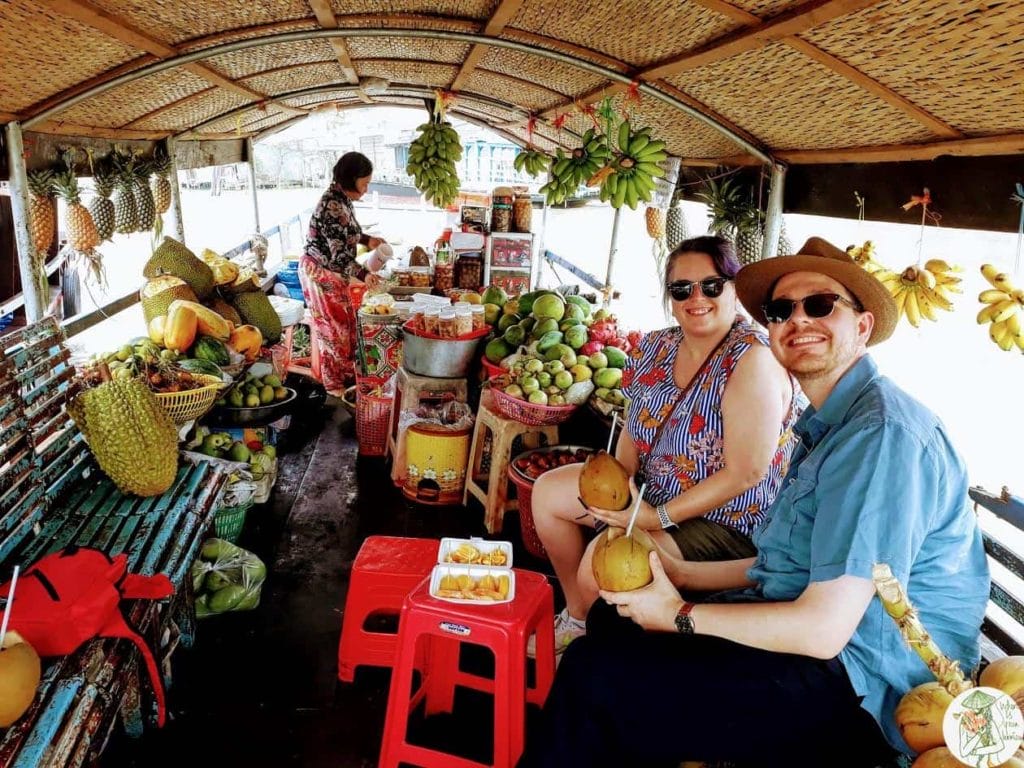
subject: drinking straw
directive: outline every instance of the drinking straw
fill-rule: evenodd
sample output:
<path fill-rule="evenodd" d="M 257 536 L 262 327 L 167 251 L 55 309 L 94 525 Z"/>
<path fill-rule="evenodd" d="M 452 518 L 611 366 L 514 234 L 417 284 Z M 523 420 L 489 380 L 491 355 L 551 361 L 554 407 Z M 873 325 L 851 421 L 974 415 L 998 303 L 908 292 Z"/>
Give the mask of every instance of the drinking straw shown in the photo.
<path fill-rule="evenodd" d="M 0 648 L 3 648 L 3 643 L 6 633 L 10 615 L 13 604 L 15 590 L 17 583 L 19 572 L 19 566 L 15 565 L 13 571 L 13 575 L 8 593 L 6 605 L 4 611 L 2 622 L 0 622 Z"/>
<path fill-rule="evenodd" d="M 611 428 L 607 446 L 606 453 L 610 453 L 612 449 L 612 445 L 614 438 L 617 421 L 617 411 L 613 412 L 613 416 Z"/>
<path fill-rule="evenodd" d="M 626 533 L 627 538 L 631 535 L 639 510 L 641 502 L 643 498 L 646 486 L 645 482 L 640 488 L 627 528 Z"/>

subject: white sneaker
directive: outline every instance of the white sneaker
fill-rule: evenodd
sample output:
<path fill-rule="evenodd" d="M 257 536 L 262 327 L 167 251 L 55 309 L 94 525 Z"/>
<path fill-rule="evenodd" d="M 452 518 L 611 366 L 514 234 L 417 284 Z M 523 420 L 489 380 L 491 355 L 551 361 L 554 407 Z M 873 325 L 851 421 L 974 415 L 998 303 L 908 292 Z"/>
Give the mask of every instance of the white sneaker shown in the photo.
<path fill-rule="evenodd" d="M 586 634 L 585 622 L 576 619 L 570 616 L 567 607 L 554 617 L 554 634 L 555 656 L 559 656 L 572 641 Z M 536 635 L 529 637 L 527 648 L 527 656 L 535 659 L 536 651 Z"/>

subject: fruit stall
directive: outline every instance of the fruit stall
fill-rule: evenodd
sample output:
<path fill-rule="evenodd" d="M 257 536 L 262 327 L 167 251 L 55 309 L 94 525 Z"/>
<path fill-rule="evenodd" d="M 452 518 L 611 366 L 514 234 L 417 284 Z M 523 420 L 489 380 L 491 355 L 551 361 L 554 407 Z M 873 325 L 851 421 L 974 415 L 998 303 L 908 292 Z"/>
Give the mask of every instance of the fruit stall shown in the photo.
<path fill-rule="evenodd" d="M 531 511 L 534 482 L 554 467 L 587 462 L 589 483 L 579 494 L 599 506 L 624 496 L 609 453 L 626 411 L 629 355 L 647 330 L 622 320 L 632 296 L 614 281 L 624 270 L 657 268 L 688 232 L 681 201 L 705 203 L 709 229 L 733 239 L 744 264 L 790 251 L 783 213 L 921 225 L 921 242 L 941 239 L 938 225 L 1024 233 L 1024 128 L 1019 76 L 1024 31 L 1020 3 L 964 3 L 947 0 L 823 0 L 545 3 L 541 0 L 357 3 L 173 0 L 159 4 L 25 1 L 0 4 L 0 339 L 0 585 L 6 588 L 0 644 L 0 764 L 158 764 L 184 761 L 216 721 L 225 737 L 207 748 L 210 764 L 372 764 L 416 757 L 393 713 L 407 705 L 391 683 L 423 661 L 394 632 L 403 603 L 459 632 L 458 611 L 501 605 L 544 639 L 558 593 Z M 296 261 L 303 248 L 285 225 L 261 229 L 254 144 L 314 114 L 385 107 L 413 109 L 423 116 L 401 167 L 425 208 L 444 210 L 445 224 L 403 252 L 369 254 L 383 262 L 381 289 L 356 293 L 357 377 L 343 398 L 327 398 L 317 377 L 322 349 L 304 304 Z M 172 717 L 155 729 L 156 693 L 134 652 L 108 638 L 41 659 L 9 613 L 18 579 L 46 550 L 90 542 L 127 551 L 133 575 L 169 571 L 174 595 L 150 607 L 130 603 L 160 664 Z M 1002 253 L 891 253 L 874 236 L 859 238 L 848 253 L 893 293 L 904 325 L 917 329 L 956 313 L 976 316 L 980 346 L 1017 355 L 1024 350 L 1024 271 Z M 479 678 L 441 652 L 430 657 L 442 670 L 411 723 L 437 751 L 464 746 L 484 764 L 512 765 L 554 669 L 541 652 L 517 722 L 497 730 L 490 716 L 508 681 Z M 183 215 L 180 179 L 193 170 L 243 163 L 252 204 L 224 227 L 252 233 L 239 247 L 219 254 L 195 237 Z M 591 276 L 545 247 L 547 213 L 583 199 L 614 222 L 604 278 Z M 980 682 L 1017 695 L 1024 612 L 1013 588 L 997 588 L 985 633 L 994 662 Z M 937 727 L 946 702 L 971 681 L 949 675 L 907 695 L 897 715 L 922 766 L 944 764 Z M 460 121 L 481 125 L 517 145 L 514 184 L 467 190 Z M 126 293 L 78 315 L 61 317 L 60 266 L 94 289 L 126 267 L 103 255 L 108 243 L 130 237 L 144 264 Z M 617 585 L 635 538 L 606 534 L 595 566 Z M 1013 522 L 1020 497 L 973 489 L 976 502 Z M 118 341 L 81 352 L 74 338 L 110 320 Z M 1018 573 L 1012 532 L 989 536 L 990 555 Z M 556 285 L 543 270 L 556 262 L 583 276 L 588 286 Z M 648 239 L 620 238 L 620 221 L 642 213 Z M 362 609 L 389 627 L 349 626 Z M 524 648 L 491 648 L 518 660 Z"/>

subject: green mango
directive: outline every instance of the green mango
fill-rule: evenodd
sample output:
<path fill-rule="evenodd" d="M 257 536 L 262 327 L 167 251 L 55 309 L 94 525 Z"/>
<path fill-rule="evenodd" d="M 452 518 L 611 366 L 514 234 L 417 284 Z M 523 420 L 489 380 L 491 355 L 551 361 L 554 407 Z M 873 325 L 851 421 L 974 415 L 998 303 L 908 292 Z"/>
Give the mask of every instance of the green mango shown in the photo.
<path fill-rule="evenodd" d="M 592 309 L 590 303 L 582 297 L 577 295 L 565 296 L 565 301 L 569 304 L 574 304 L 582 310 L 584 319 L 590 316 Z"/>
<path fill-rule="evenodd" d="M 537 351 L 542 354 L 546 354 L 548 350 L 562 342 L 563 334 L 559 331 L 553 330 L 545 333 L 539 338 L 537 346 Z"/>
<path fill-rule="evenodd" d="M 248 591 L 244 586 L 238 585 L 230 585 L 210 595 L 208 599 L 208 604 L 210 611 L 218 613 L 228 611 L 235 609 L 238 605 L 247 595 Z"/>

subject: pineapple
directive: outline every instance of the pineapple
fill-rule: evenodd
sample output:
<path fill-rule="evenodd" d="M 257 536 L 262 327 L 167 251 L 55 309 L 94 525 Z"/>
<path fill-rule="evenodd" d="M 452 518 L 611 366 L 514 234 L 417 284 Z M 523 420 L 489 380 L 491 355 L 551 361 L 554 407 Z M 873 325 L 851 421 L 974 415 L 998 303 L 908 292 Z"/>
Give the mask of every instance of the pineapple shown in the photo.
<path fill-rule="evenodd" d="M 67 203 L 67 215 L 68 243 L 71 249 L 81 253 L 88 254 L 93 251 L 100 241 L 97 229 L 89 212 L 80 202 L 80 191 L 78 181 L 72 168 L 55 175 L 53 184 L 55 191 Z"/>
<path fill-rule="evenodd" d="M 101 242 L 111 239 L 114 232 L 115 218 L 115 208 L 110 196 L 114 189 L 117 182 L 116 176 L 109 159 L 104 159 L 97 162 L 93 179 L 96 195 L 89 204 L 88 208 L 91 215 Z"/>
<path fill-rule="evenodd" d="M 667 249 L 670 252 L 674 251 L 680 244 L 690 236 L 686 220 L 681 201 L 679 200 L 669 207 L 666 215 L 665 236 Z"/>
<path fill-rule="evenodd" d="M 135 198 L 133 191 L 134 177 L 131 171 L 132 160 L 130 156 L 115 151 L 112 156 L 113 161 L 117 174 L 117 185 L 112 196 L 115 213 L 115 232 L 126 234 L 136 232 L 138 223 L 138 213 Z"/>
<path fill-rule="evenodd" d="M 40 253 L 45 253 L 49 248 L 53 239 L 56 227 L 56 211 L 53 188 L 53 172 L 49 170 L 39 170 L 28 173 L 28 184 L 30 195 L 29 218 L 31 239 L 35 250 Z"/>
<path fill-rule="evenodd" d="M 665 235 L 665 212 L 658 207 L 648 205 L 645 211 L 645 217 L 647 233 L 650 237 L 656 240 L 662 239 Z"/>
<path fill-rule="evenodd" d="M 718 183 L 709 178 L 705 183 L 705 189 L 696 195 L 708 205 L 709 231 L 733 239 L 740 263 L 744 265 L 761 260 L 765 215 L 753 201 L 753 190 L 748 188 L 739 179 L 731 178 Z M 791 244 L 785 234 L 784 222 L 776 249 L 776 255 L 785 255 L 792 252 Z"/>
<path fill-rule="evenodd" d="M 133 181 L 132 188 L 137 210 L 137 231 L 144 232 L 151 230 L 155 223 L 156 211 L 154 197 L 149 185 L 150 163 L 143 161 L 137 161 L 132 168 Z"/>
<path fill-rule="evenodd" d="M 172 189 L 169 177 L 173 169 L 170 157 L 166 152 L 159 150 L 154 155 L 152 166 L 153 176 L 150 181 L 150 186 L 154 202 L 155 212 L 159 215 L 164 213 L 170 208 Z"/>

